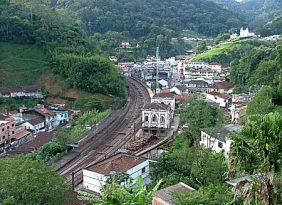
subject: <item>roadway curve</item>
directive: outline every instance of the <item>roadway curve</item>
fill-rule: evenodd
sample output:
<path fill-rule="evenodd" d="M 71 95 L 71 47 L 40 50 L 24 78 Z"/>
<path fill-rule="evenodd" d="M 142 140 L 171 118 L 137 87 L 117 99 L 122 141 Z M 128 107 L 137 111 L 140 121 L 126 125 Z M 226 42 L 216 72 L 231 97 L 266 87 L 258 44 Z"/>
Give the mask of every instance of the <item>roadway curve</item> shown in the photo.
<path fill-rule="evenodd" d="M 141 118 L 141 109 L 150 99 L 148 91 L 144 85 L 137 81 L 132 78 L 127 78 L 127 84 L 129 97 L 125 106 L 121 109 L 114 112 L 103 121 L 99 126 L 102 129 L 95 131 L 92 129 L 87 133 L 82 136 L 79 140 L 81 146 L 80 146 L 74 150 L 79 154 L 75 158 L 65 164 L 57 170 L 61 175 L 65 175 L 68 179 L 69 184 L 71 181 L 71 176 L 74 172 L 74 182 L 76 186 L 82 182 L 82 169 L 86 167 L 96 163 L 101 160 L 114 154 L 121 148 L 131 139 L 133 130 L 132 127 L 140 122 Z"/>

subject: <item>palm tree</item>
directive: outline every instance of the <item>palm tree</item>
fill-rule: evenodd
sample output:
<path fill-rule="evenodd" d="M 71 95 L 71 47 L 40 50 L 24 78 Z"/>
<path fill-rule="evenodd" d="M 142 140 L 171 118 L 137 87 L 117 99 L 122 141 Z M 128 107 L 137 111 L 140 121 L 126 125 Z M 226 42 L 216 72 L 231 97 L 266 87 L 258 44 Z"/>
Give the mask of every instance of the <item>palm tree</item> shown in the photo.
<path fill-rule="evenodd" d="M 267 115 L 259 115 L 251 116 L 248 122 L 241 133 L 234 136 L 229 163 L 230 167 L 229 176 L 240 175 L 249 175 L 253 181 L 249 186 L 244 186 L 238 193 L 239 187 L 236 193 L 244 197 L 245 199 L 245 204 L 250 204 L 260 198 L 263 202 L 263 204 L 268 205 L 276 204 L 276 192 L 274 184 L 275 182 L 275 174 L 279 173 L 281 164 L 280 165 L 281 156 L 282 116 L 278 113 L 271 113 Z"/>

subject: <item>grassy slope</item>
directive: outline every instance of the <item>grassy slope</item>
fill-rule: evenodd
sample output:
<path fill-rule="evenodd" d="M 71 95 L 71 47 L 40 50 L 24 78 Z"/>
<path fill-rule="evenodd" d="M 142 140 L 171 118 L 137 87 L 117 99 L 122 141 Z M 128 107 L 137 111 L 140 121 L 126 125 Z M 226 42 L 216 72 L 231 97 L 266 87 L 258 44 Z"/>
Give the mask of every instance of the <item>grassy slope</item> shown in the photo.
<path fill-rule="evenodd" d="M 100 94 L 93 94 L 78 90 L 78 89 L 71 88 L 65 80 L 59 76 L 55 76 L 48 71 L 47 64 L 44 53 L 41 49 L 34 45 L 29 45 L 0 42 L 0 90 L 18 88 L 24 86 L 34 85 L 35 83 L 43 86 L 49 95 L 47 99 L 51 103 L 64 103 L 69 104 L 64 98 L 76 98 L 95 97 L 101 99 L 106 105 L 115 103 L 113 97 L 108 96 Z M 31 106 L 39 102 L 33 100 L 29 100 L 11 99 L 7 100 L 3 103 L 0 102 L 0 112 L 7 109 L 12 110 L 23 104 Z M 11 106 L 7 106 L 8 103 Z"/>
<path fill-rule="evenodd" d="M 195 60 L 200 61 L 209 61 L 209 59 L 211 59 L 224 53 L 228 54 L 229 53 L 237 47 L 237 48 L 244 44 L 253 43 L 251 42 L 255 41 L 262 44 L 267 42 L 266 40 L 253 38 L 249 38 L 247 39 L 239 40 L 226 42 L 226 43 L 219 45 L 216 47 L 212 49 L 206 51 L 202 53 L 195 56 Z"/>
<path fill-rule="evenodd" d="M 41 49 L 33 45 L 27 45 L 7 43 L 0 42 L 0 89 L 6 89 L 17 88 L 23 86 L 33 85 L 42 72 L 46 67 L 45 55 Z"/>

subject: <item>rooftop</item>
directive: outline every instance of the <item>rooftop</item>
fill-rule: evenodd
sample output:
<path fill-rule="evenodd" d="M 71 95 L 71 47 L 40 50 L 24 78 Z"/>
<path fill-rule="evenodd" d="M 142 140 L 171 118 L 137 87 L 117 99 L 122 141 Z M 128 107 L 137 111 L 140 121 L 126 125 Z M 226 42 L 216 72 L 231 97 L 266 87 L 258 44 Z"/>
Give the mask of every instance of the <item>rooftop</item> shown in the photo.
<path fill-rule="evenodd" d="M 157 197 L 161 199 L 171 205 L 176 205 L 176 201 L 174 197 L 174 193 L 181 194 L 189 192 L 191 192 L 195 191 L 195 189 L 181 182 L 180 183 L 173 185 L 163 189 L 159 190 L 155 192 L 154 197 Z"/>
<path fill-rule="evenodd" d="M 174 94 L 170 93 L 158 93 L 154 95 L 153 98 L 172 98 L 173 99 L 174 98 Z"/>
<path fill-rule="evenodd" d="M 227 81 L 222 81 L 224 82 L 220 82 L 214 83 L 214 84 L 210 86 L 210 88 L 221 89 L 225 89 L 226 90 L 234 88 L 234 87 L 231 83 Z"/>
<path fill-rule="evenodd" d="M 220 93 L 216 92 L 212 92 L 208 93 L 208 94 L 219 97 L 219 98 L 226 99 L 231 99 L 232 98 L 231 95 L 227 94 Z"/>
<path fill-rule="evenodd" d="M 132 156 L 127 154 L 121 153 L 118 154 L 113 156 L 112 156 L 104 160 L 86 168 L 87 170 L 101 174 L 105 175 L 109 175 L 111 172 L 115 172 L 117 174 L 123 173 L 134 167 L 139 164 L 147 160 L 148 159 Z"/>
<path fill-rule="evenodd" d="M 41 132 L 39 133 L 38 133 L 37 137 L 29 141 L 22 144 L 15 149 L 16 152 L 25 152 L 23 153 L 33 152 L 34 150 L 38 150 L 40 148 L 45 144 L 50 141 L 53 137 L 53 132 Z"/>
<path fill-rule="evenodd" d="M 31 119 L 26 122 L 28 122 L 32 125 L 34 125 L 34 126 L 44 122 L 44 120 L 40 117 L 32 119 Z"/>
<path fill-rule="evenodd" d="M 13 138 L 17 140 L 19 140 L 29 135 L 31 133 L 29 131 L 25 130 L 21 130 L 21 131 L 14 135 Z"/>
<path fill-rule="evenodd" d="M 36 112 L 46 117 L 53 116 L 55 116 L 55 113 L 47 109 L 43 108 L 38 108 L 40 109 L 35 109 Z"/>
<path fill-rule="evenodd" d="M 170 108 L 170 106 L 162 103 L 149 103 L 145 105 L 143 109 L 146 110 L 169 110 Z"/>

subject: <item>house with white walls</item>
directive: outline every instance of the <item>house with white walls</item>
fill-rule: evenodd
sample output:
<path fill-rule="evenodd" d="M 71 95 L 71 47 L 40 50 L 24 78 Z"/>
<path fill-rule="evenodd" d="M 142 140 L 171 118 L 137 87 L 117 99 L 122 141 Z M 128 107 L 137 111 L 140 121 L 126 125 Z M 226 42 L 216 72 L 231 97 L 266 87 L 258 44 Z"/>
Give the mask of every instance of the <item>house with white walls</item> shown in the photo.
<path fill-rule="evenodd" d="M 149 183 L 149 160 L 145 158 L 139 157 L 134 156 L 123 153 L 119 153 L 95 164 L 90 166 L 83 169 L 83 187 L 88 190 L 101 194 L 102 187 L 106 184 L 110 177 L 117 176 L 122 174 L 126 174 L 131 180 L 126 180 L 120 183 L 122 184 L 129 183 L 132 185 L 136 184 L 138 177 L 142 177 L 145 183 Z"/>
<path fill-rule="evenodd" d="M 228 125 L 223 125 L 217 133 L 213 133 L 210 131 L 201 131 L 201 136 L 200 145 L 205 148 L 210 149 L 218 153 L 223 153 L 226 158 L 227 158 L 230 152 L 232 140 L 229 136 L 233 133 L 239 132 L 243 129 L 241 125 L 231 124 Z"/>
<path fill-rule="evenodd" d="M 227 94 L 220 93 L 216 92 L 209 92 L 211 93 L 206 93 L 206 100 L 209 101 L 213 102 L 214 103 L 219 104 L 220 108 L 221 107 L 227 108 L 231 103 L 232 98 L 231 95 Z"/>
<path fill-rule="evenodd" d="M 22 124 L 19 126 L 25 129 L 26 130 L 30 131 L 34 134 L 38 134 L 37 133 L 45 131 L 45 127 L 44 118 L 40 117 L 36 117 L 38 118 L 34 118 L 26 121 Z"/>

